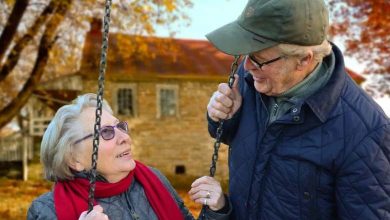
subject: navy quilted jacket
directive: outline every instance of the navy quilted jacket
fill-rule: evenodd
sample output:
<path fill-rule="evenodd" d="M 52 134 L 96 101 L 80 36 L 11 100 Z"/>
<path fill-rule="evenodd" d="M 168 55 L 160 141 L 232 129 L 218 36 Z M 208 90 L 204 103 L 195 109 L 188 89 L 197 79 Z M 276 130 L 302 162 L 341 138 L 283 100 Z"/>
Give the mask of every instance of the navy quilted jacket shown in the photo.
<path fill-rule="evenodd" d="M 335 67 L 331 77 L 326 85 L 307 99 L 297 104 L 285 115 L 268 126 L 268 113 L 264 103 L 268 100 L 267 96 L 261 95 L 255 90 L 251 76 L 241 66 L 239 70 L 240 79 L 239 86 L 243 99 L 243 103 L 238 113 L 224 124 L 223 142 L 229 145 L 229 167 L 230 171 L 229 192 L 233 207 L 235 219 L 289 220 L 296 219 L 349 219 L 353 220 L 390 219 L 390 126 L 389 119 L 375 102 L 346 74 L 342 54 L 334 45 L 333 52 L 336 58 Z M 209 119 L 209 131 L 214 138 L 217 124 Z"/>

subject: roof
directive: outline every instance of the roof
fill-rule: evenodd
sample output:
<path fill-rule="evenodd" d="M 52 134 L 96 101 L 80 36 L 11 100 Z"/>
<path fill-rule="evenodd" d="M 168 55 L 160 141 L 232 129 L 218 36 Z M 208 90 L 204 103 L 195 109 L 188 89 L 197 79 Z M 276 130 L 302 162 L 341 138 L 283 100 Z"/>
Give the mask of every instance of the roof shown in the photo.
<path fill-rule="evenodd" d="M 117 33 L 111 33 L 109 36 L 106 76 L 121 75 L 135 75 L 140 77 L 148 75 L 167 76 L 228 76 L 233 57 L 220 52 L 207 41 L 203 40 L 162 38 L 128 35 Z M 83 75 L 93 73 L 98 73 L 102 37 L 100 31 L 96 31 L 92 24 L 91 31 L 87 34 L 83 51 L 83 58 L 80 71 Z M 146 42 L 140 45 L 139 41 Z M 133 51 L 134 53 L 128 52 Z"/>
<path fill-rule="evenodd" d="M 109 38 L 109 45 L 108 49 L 106 74 L 107 78 L 121 80 L 130 79 L 134 80 L 142 78 L 154 78 L 159 79 L 167 77 L 179 77 L 183 78 L 188 77 L 206 78 L 215 77 L 219 78 L 223 77 L 227 78 L 230 72 L 230 67 L 233 61 L 233 57 L 217 50 L 211 43 L 206 40 L 182 39 L 163 38 L 128 35 L 117 33 L 110 33 Z M 80 72 L 83 77 L 97 79 L 100 58 L 102 37 L 101 31 L 101 22 L 96 19 L 91 22 L 91 28 L 86 37 L 83 52 L 83 58 Z M 358 84 L 365 80 L 364 78 L 347 68 L 347 71 Z M 141 41 L 146 43 L 140 44 Z"/>

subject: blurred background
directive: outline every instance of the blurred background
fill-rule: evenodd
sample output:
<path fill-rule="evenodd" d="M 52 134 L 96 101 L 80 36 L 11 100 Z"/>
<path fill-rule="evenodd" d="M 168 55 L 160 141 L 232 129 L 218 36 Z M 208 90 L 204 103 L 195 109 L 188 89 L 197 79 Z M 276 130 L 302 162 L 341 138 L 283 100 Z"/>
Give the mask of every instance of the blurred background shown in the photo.
<path fill-rule="evenodd" d="M 209 32 L 236 19 L 244 8 L 247 1 L 234 0 L 114 0 L 112 6 L 104 97 L 110 103 L 118 119 L 129 121 L 135 158 L 162 171 L 170 180 L 196 216 L 201 206 L 193 204 L 186 195 L 190 184 L 197 177 L 208 175 L 214 140 L 209 137 L 206 125 L 205 112 L 209 98 L 219 83 L 227 80 L 233 58 L 216 50 L 204 37 Z M 0 0 L 0 198 L 0 219 L 25 219 L 28 206 L 34 198 L 51 189 L 52 183 L 43 180 L 39 160 L 40 142 L 44 131 L 57 109 L 81 94 L 88 92 L 96 93 L 102 36 L 103 0 Z M 390 2 L 386 0 L 325 0 L 329 7 L 331 26 L 328 38 L 344 51 L 347 73 L 390 115 L 390 13 Z M 227 146 L 221 146 L 216 175 L 226 190 L 228 182 Z"/>

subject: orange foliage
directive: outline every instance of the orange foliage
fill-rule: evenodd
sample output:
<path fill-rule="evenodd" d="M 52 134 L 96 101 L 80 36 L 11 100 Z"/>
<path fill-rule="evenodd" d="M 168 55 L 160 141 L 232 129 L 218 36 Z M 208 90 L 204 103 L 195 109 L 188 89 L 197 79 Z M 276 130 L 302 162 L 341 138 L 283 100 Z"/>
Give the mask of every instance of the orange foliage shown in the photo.
<path fill-rule="evenodd" d="M 42 179 L 41 164 L 33 164 L 29 166 L 29 180 L 25 182 L 21 180 L 12 180 L 4 178 L 0 178 L 0 219 L 26 219 L 27 211 L 32 201 L 37 197 L 42 194 L 51 190 L 52 183 Z M 189 197 L 187 191 L 183 190 L 178 190 L 179 194 L 190 211 L 195 217 L 200 213 L 201 206 L 193 202 Z"/>
<path fill-rule="evenodd" d="M 0 1 L 0 36 L 1 40 L 0 49 L 0 128 L 9 123 L 25 104 L 33 91 L 42 87 L 39 82 L 55 78 L 59 76 L 76 72 L 81 55 L 83 36 L 89 27 L 87 23 L 95 17 L 103 18 L 104 0 L 88 0 L 78 1 L 74 0 L 60 1 L 22 0 L 20 1 Z M 173 28 L 180 23 L 187 23 L 188 19 L 185 13 L 185 9 L 192 6 L 191 0 L 134 0 L 132 1 L 114 1 L 111 8 L 111 27 L 116 31 L 136 35 L 153 35 L 157 27 L 165 28 L 169 33 L 174 34 Z M 147 54 L 147 45 L 141 41 L 138 52 Z M 17 3 L 23 3 L 28 7 L 22 7 Z"/>
<path fill-rule="evenodd" d="M 368 62 L 367 65 L 366 73 L 385 73 L 390 74 L 390 46 L 389 48 L 390 36 L 389 34 L 390 30 L 390 2 L 387 0 L 328 0 L 330 12 L 333 17 L 330 33 L 335 36 L 346 37 L 346 54 L 356 58 L 362 62 Z"/>
<path fill-rule="evenodd" d="M 20 180 L 16 180 L 0 179 L 0 197 L 2 198 L 0 204 L 0 219 L 26 219 L 27 210 L 34 198 L 41 194 L 50 190 L 51 186 L 49 182 L 45 181 L 33 180 L 25 182 Z"/>

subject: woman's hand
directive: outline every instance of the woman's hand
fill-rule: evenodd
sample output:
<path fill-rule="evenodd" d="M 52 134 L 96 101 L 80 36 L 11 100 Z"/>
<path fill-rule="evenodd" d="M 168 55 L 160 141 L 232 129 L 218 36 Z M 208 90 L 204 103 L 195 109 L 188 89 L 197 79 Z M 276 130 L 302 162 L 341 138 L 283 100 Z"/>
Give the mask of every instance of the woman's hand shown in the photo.
<path fill-rule="evenodd" d="M 197 179 L 193 182 L 191 186 L 191 190 L 189 192 L 190 197 L 194 202 L 208 206 L 211 210 L 216 211 L 220 210 L 221 209 L 225 206 L 225 197 L 222 191 L 222 189 L 219 182 L 213 178 L 208 176 L 204 176 L 198 179 Z"/>
<path fill-rule="evenodd" d="M 86 211 L 82 212 L 79 218 L 79 220 L 107 220 L 109 219 L 107 215 L 103 213 L 103 208 L 99 205 L 97 205 L 93 207 L 93 210 L 89 213 Z"/>

